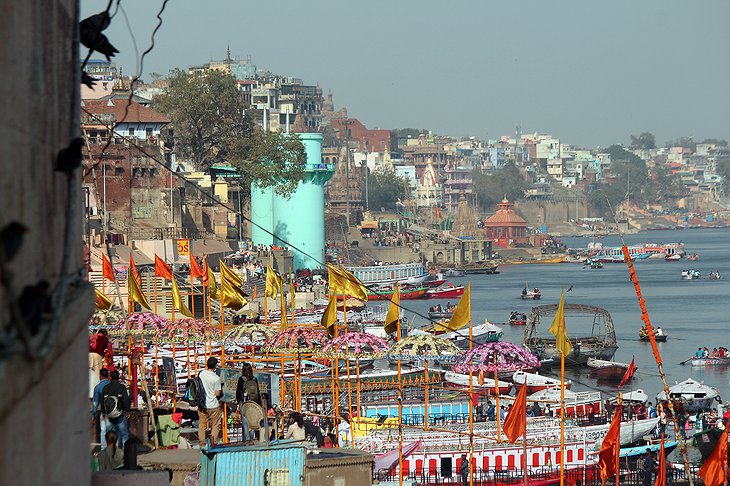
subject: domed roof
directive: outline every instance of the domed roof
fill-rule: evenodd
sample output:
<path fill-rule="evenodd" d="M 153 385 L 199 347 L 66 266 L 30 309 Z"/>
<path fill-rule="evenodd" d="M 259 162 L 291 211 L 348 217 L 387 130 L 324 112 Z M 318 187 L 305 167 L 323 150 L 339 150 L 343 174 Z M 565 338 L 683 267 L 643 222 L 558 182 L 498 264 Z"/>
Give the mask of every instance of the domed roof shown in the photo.
<path fill-rule="evenodd" d="M 484 223 L 485 227 L 505 226 L 514 227 L 512 226 L 523 227 L 527 226 L 526 221 L 514 211 L 514 204 L 509 202 L 505 197 L 497 206 L 497 210 L 495 214 L 486 219 Z"/>

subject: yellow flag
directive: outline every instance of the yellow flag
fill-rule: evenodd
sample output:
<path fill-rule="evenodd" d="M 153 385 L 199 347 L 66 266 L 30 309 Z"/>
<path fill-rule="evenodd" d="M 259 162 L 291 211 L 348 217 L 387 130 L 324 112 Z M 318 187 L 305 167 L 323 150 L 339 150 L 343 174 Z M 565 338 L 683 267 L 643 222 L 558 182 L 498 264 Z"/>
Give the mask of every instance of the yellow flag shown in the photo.
<path fill-rule="evenodd" d="M 452 331 L 455 331 L 462 328 L 471 321 L 471 313 L 470 290 L 470 283 L 467 283 L 465 291 L 457 305 L 448 324 L 444 327 Z"/>
<path fill-rule="evenodd" d="M 237 287 L 241 287 L 243 283 L 243 279 L 240 275 L 236 273 L 221 261 L 220 263 L 221 281 L 222 283 L 225 279 L 230 282 Z"/>
<path fill-rule="evenodd" d="M 243 278 L 232 270 L 221 261 L 220 263 L 221 275 L 221 288 L 220 297 L 223 307 L 231 308 L 235 310 L 239 310 L 247 305 L 246 294 L 241 288 L 243 282 Z"/>
<path fill-rule="evenodd" d="M 205 265 L 207 273 L 207 280 L 206 285 L 208 286 L 209 292 L 210 297 L 214 299 L 219 299 L 219 293 L 216 284 L 214 273 L 210 266 Z"/>
<path fill-rule="evenodd" d="M 282 280 L 280 276 L 267 264 L 266 275 L 266 285 L 265 296 L 276 299 L 278 295 L 281 290 L 282 284 Z"/>
<path fill-rule="evenodd" d="M 327 266 L 329 278 L 329 285 L 330 291 L 334 293 L 353 297 L 364 302 L 368 300 L 367 290 L 360 280 L 351 273 L 342 268 L 338 268 L 328 264 Z"/>
<path fill-rule="evenodd" d="M 295 287 L 293 277 L 290 281 L 290 303 L 292 311 L 293 312 L 294 312 L 295 306 Z"/>
<path fill-rule="evenodd" d="M 288 328 L 287 308 L 285 295 L 282 291 L 280 294 L 281 298 L 281 330 L 284 330 Z"/>
<path fill-rule="evenodd" d="M 390 334 L 397 331 L 400 310 L 399 305 L 399 287 L 397 282 L 396 282 L 389 306 L 384 324 L 384 329 L 386 334 Z M 398 335 L 395 339 L 399 339 Z"/>
<path fill-rule="evenodd" d="M 112 302 L 101 292 L 95 288 L 95 304 L 97 310 L 107 310 L 111 308 Z"/>
<path fill-rule="evenodd" d="M 149 310 L 152 309 L 146 297 L 142 291 L 138 282 L 131 271 L 127 271 L 128 291 L 128 298 L 133 301 L 139 304 Z"/>
<path fill-rule="evenodd" d="M 564 291 L 561 291 L 561 298 L 555 317 L 549 330 L 556 338 L 556 348 L 560 351 L 563 356 L 568 355 L 572 349 L 572 345 L 568 337 L 565 324 L 564 303 Z"/>
<path fill-rule="evenodd" d="M 172 281 L 172 303 L 173 307 L 177 310 L 183 315 L 187 317 L 194 317 L 193 314 L 183 301 L 177 284 L 175 279 L 173 277 Z"/>
<path fill-rule="evenodd" d="M 336 294 L 332 294 L 329 299 L 329 301 L 321 320 L 321 324 L 327 331 L 328 335 L 330 338 L 334 336 L 335 325 L 337 321 L 337 298 Z"/>

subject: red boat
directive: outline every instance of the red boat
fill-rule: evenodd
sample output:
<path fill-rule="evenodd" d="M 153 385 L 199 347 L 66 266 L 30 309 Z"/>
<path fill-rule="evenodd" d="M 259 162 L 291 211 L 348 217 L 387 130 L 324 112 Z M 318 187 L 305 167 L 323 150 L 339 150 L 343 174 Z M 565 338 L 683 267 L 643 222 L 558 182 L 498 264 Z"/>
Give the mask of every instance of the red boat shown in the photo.
<path fill-rule="evenodd" d="M 452 284 L 448 284 L 437 288 L 428 289 L 426 293 L 428 299 L 452 299 L 460 297 L 464 294 L 465 288 L 464 286 L 453 286 Z"/>
<path fill-rule="evenodd" d="M 432 288 L 436 288 L 446 283 L 448 281 L 445 279 L 436 279 L 434 280 L 428 280 L 423 282 L 427 287 Z"/>
<path fill-rule="evenodd" d="M 403 300 L 410 300 L 426 298 L 427 287 L 404 287 L 399 289 L 399 298 Z M 394 288 L 390 287 L 381 287 L 380 289 L 368 292 L 368 300 L 391 300 L 394 293 Z"/>

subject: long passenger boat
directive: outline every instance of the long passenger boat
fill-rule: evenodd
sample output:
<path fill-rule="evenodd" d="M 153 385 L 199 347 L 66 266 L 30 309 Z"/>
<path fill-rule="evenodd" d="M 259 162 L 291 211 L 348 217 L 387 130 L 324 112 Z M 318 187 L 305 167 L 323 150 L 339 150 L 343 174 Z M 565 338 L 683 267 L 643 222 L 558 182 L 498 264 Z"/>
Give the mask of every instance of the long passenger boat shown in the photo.
<path fill-rule="evenodd" d="M 410 300 L 426 298 L 428 287 L 403 287 L 399 289 L 399 298 L 402 300 Z M 368 291 L 368 301 L 377 300 L 391 300 L 394 294 L 395 290 L 394 288 L 381 287 L 381 288 Z"/>
<path fill-rule="evenodd" d="M 427 266 L 422 263 L 408 263 L 406 264 L 394 264 L 367 266 L 346 266 L 345 268 L 356 276 L 364 285 L 383 284 L 393 284 L 396 282 L 404 283 L 413 285 L 420 284 L 427 280 L 430 276 Z"/>

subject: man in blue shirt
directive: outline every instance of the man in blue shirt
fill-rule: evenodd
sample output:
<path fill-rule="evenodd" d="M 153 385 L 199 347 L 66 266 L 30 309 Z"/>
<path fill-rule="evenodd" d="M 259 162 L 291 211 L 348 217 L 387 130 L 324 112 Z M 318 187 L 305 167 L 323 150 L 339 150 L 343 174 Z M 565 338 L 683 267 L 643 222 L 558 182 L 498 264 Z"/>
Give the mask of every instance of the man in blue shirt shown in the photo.
<path fill-rule="evenodd" d="M 92 418 L 92 423 L 96 423 L 97 420 L 99 420 L 101 443 L 101 448 L 102 450 L 106 448 L 106 444 L 105 437 L 108 426 L 108 420 L 104 414 L 100 404 L 102 397 L 102 393 L 105 386 L 110 383 L 109 376 L 109 370 L 103 367 L 100 371 L 100 382 L 95 387 L 93 391 L 92 408 L 91 412 Z"/>

